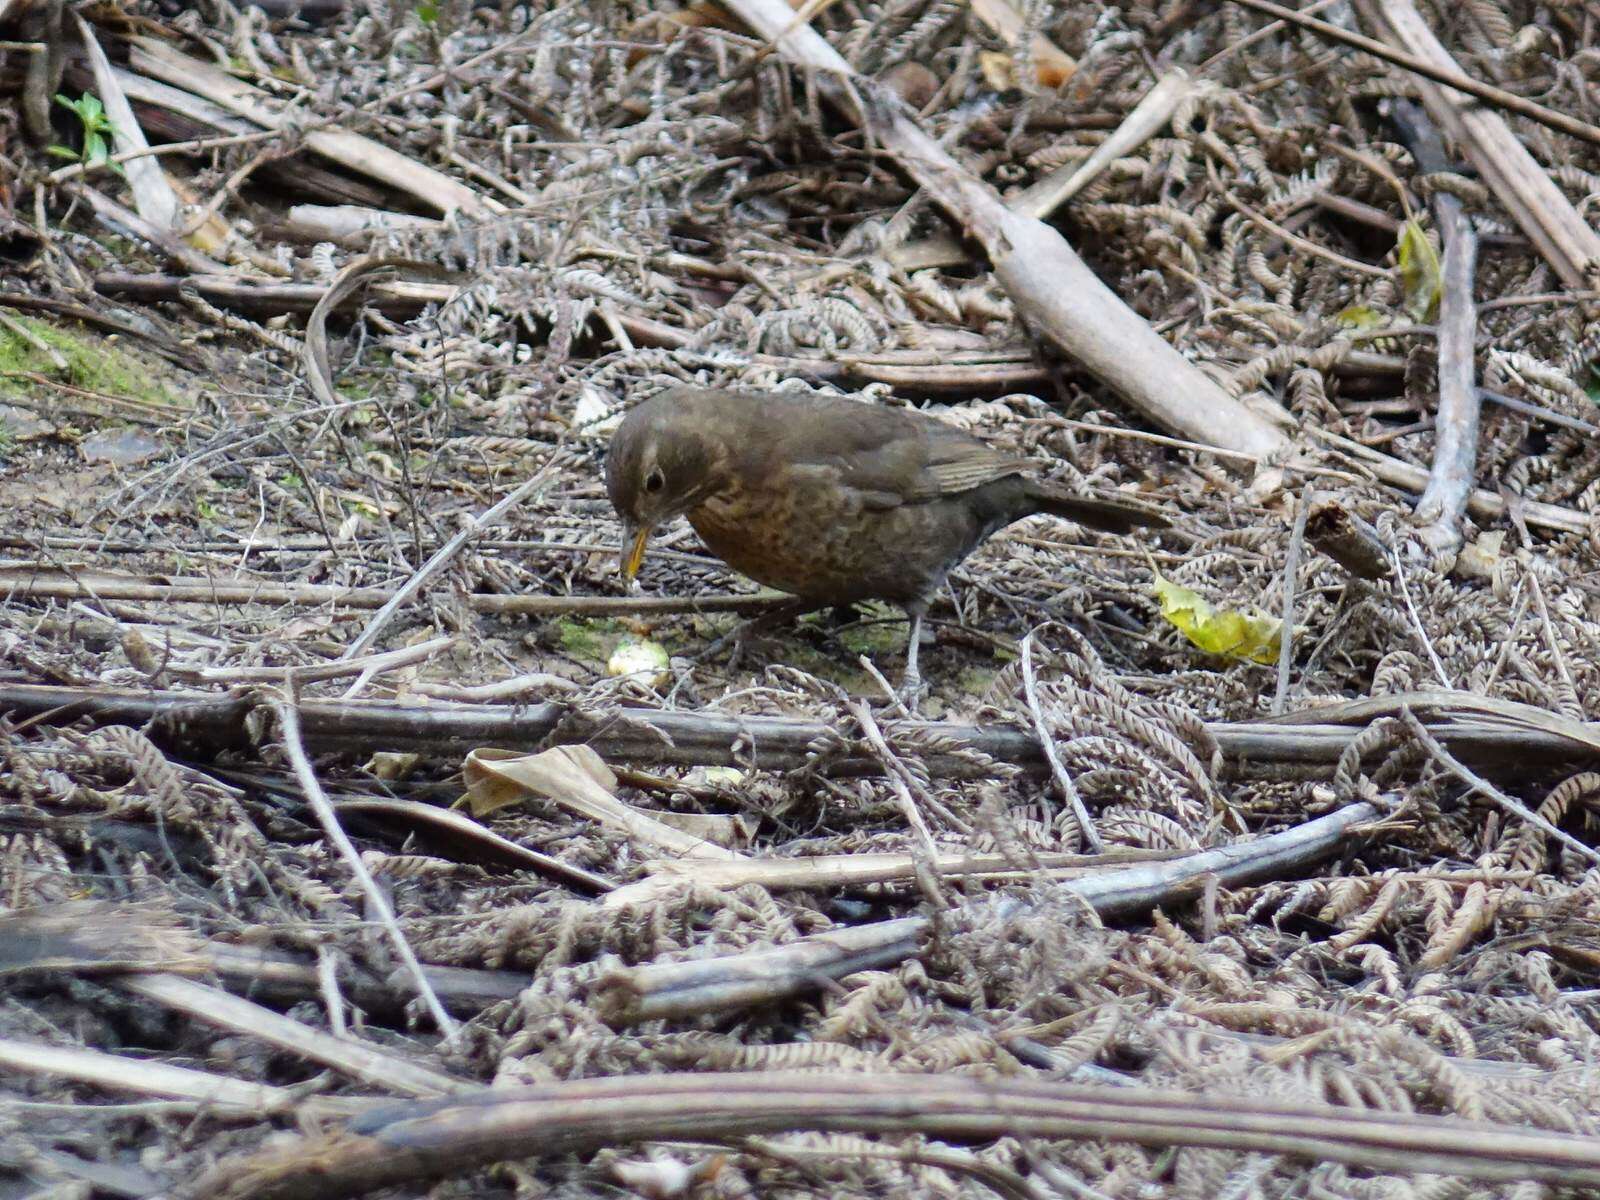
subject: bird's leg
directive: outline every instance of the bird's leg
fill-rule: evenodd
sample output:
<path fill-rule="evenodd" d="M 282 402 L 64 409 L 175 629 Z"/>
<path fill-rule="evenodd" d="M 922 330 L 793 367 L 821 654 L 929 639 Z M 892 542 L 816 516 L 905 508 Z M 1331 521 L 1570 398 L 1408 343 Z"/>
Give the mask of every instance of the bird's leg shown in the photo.
<path fill-rule="evenodd" d="M 918 663 L 923 618 L 926 608 L 925 604 L 906 605 L 906 611 L 910 622 L 908 637 L 907 660 L 901 687 L 901 699 L 910 715 L 916 715 L 919 701 L 925 690 Z"/>

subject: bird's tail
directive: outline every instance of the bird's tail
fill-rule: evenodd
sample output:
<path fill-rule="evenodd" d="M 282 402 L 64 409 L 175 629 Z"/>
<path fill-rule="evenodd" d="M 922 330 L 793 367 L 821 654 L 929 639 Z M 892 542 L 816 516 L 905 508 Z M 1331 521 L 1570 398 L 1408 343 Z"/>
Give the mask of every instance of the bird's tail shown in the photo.
<path fill-rule="evenodd" d="M 1156 508 L 1132 500 L 1078 495 L 1060 486 L 1036 480 L 1028 480 L 1028 497 L 1036 506 L 1036 511 L 1060 517 L 1096 530 L 1115 533 L 1126 533 L 1138 528 L 1164 528 L 1170 526 L 1170 520 Z"/>

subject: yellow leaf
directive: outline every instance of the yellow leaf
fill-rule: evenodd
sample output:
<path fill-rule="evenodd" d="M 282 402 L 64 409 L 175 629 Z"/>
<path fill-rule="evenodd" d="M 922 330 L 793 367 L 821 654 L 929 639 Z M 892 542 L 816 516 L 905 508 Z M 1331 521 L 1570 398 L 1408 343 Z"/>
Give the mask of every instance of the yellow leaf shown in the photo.
<path fill-rule="evenodd" d="M 1417 220 L 1411 219 L 1403 224 L 1397 246 L 1398 260 L 1407 311 L 1413 320 L 1421 322 L 1431 319 L 1437 309 L 1442 285 L 1442 270 L 1438 253 Z"/>
<path fill-rule="evenodd" d="M 1160 603 L 1162 616 L 1186 635 L 1192 644 L 1210 654 L 1245 659 L 1267 665 L 1275 664 L 1280 653 L 1282 620 L 1258 612 L 1251 614 L 1215 607 L 1194 591 L 1176 584 L 1155 572 L 1151 589 Z"/>
<path fill-rule="evenodd" d="M 1334 322 L 1344 328 L 1359 331 L 1371 330 L 1382 326 L 1386 319 L 1377 309 L 1366 305 L 1350 305 L 1334 315 Z"/>

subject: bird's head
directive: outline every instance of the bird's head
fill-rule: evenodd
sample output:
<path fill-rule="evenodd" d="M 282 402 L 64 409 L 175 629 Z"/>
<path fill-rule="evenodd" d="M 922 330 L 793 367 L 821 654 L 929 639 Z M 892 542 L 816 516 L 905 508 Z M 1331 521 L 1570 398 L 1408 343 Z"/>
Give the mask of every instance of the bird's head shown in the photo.
<path fill-rule="evenodd" d="M 692 388 L 673 388 L 633 408 L 612 436 L 606 458 L 606 480 L 609 497 L 625 528 L 620 560 L 623 577 L 631 582 L 637 574 L 652 532 L 675 517 L 689 512 L 720 486 L 726 451 L 698 401 L 704 393 Z"/>

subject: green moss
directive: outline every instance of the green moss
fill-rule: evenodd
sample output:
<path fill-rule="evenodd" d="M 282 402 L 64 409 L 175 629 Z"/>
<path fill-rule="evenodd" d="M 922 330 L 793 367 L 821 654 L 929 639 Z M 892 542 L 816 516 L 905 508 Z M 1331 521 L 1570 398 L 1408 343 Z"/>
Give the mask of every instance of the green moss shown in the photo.
<path fill-rule="evenodd" d="M 343 399 L 356 402 L 370 400 L 378 394 L 378 383 L 375 377 L 364 372 L 344 375 L 337 379 L 334 386 L 335 393 Z M 357 409 L 348 411 L 359 412 L 364 411 Z"/>
<path fill-rule="evenodd" d="M 591 619 L 579 617 L 560 617 L 553 623 L 552 630 L 555 642 L 564 652 L 580 659 L 602 663 L 608 660 L 623 632 L 621 624 L 613 619 Z"/>
<path fill-rule="evenodd" d="M 840 629 L 836 634 L 837 639 L 854 654 L 865 654 L 871 657 L 888 656 L 905 656 L 909 627 L 903 619 L 881 619 L 874 617 L 862 623 Z"/>
<path fill-rule="evenodd" d="M 25 316 L 10 314 L 17 324 L 25 327 L 32 336 L 55 351 L 67 365 L 63 372 L 49 353 L 11 328 L 0 324 L 0 395 L 30 396 L 46 390 L 29 379 L 15 377 L 19 371 L 54 378 L 87 391 L 165 405 L 179 404 L 178 396 L 163 383 L 163 372 L 139 356 L 112 341 Z"/>
<path fill-rule="evenodd" d="M 969 666 L 962 669 L 957 676 L 955 690 L 964 695 L 976 697 L 986 693 L 999 672 L 992 668 Z"/>
<path fill-rule="evenodd" d="M 820 646 L 798 637 L 792 635 L 774 637 L 761 648 L 760 663 L 782 663 L 824 680 L 837 684 L 853 694 L 876 692 L 876 686 L 867 673 L 861 669 L 854 654 L 845 654 L 836 647 Z M 746 669 L 754 667 L 755 663 L 747 662 Z M 880 670 L 885 666 L 878 662 Z"/>
<path fill-rule="evenodd" d="M 860 603 L 855 606 L 858 616 L 841 624 L 830 611 L 820 611 L 803 616 L 799 623 L 819 628 L 852 653 L 869 655 L 904 654 L 909 627 L 901 610 L 887 603 L 873 601 Z"/>
<path fill-rule="evenodd" d="M 745 659 L 739 664 L 738 675 L 758 674 L 765 665 L 782 663 L 837 684 L 854 693 L 875 692 L 877 687 L 856 661 L 856 654 L 866 653 L 879 663 L 892 665 L 903 652 L 904 633 L 889 638 L 890 643 L 898 642 L 898 652 L 891 647 L 887 658 L 880 654 L 873 638 L 864 639 L 859 649 L 847 640 L 848 652 L 837 643 L 829 644 L 801 625 L 826 625 L 826 614 L 809 614 L 795 623 L 773 628 L 754 634 Z M 705 650 L 714 641 L 732 632 L 748 618 L 733 614 L 699 615 L 656 628 L 653 637 L 675 655 L 693 656 Z M 731 646 L 708 664 L 719 670 L 724 669 Z"/>

